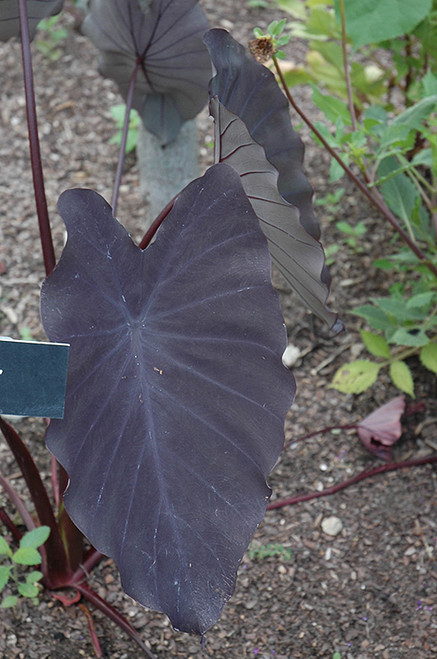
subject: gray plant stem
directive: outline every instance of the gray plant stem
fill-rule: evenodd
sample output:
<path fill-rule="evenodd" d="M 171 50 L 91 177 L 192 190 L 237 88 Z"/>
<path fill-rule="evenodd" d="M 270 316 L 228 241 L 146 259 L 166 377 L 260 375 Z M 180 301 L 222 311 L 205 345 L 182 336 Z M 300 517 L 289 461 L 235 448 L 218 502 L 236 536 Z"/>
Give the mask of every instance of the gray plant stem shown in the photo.
<path fill-rule="evenodd" d="M 427 268 L 437 277 L 437 265 L 433 264 L 402 228 L 396 218 L 385 203 L 380 193 L 376 190 L 370 191 L 367 185 L 358 178 L 329 144 L 315 126 L 298 105 L 291 94 L 288 88 L 277 59 L 273 57 L 274 64 L 286 96 L 290 104 L 293 108 L 305 122 L 330 155 L 334 158 L 357 187 L 388 221 L 410 249 Z"/>
<path fill-rule="evenodd" d="M 352 129 L 355 132 L 357 128 L 356 115 L 353 99 L 350 75 L 350 71 L 347 54 L 347 45 L 346 24 L 344 0 L 339 0 L 339 5 L 341 22 L 342 36 L 341 42 L 342 40 L 343 63 L 346 83 L 348 100 L 349 111 L 351 119 Z"/>
<path fill-rule="evenodd" d="M 125 112 L 119 156 L 115 178 L 112 200 L 112 210 L 114 217 L 116 216 L 117 206 L 120 186 L 121 182 L 123 166 L 125 158 L 126 147 L 130 120 L 130 114 L 132 107 L 132 102 L 135 85 L 138 69 L 141 62 L 138 57 L 136 63 L 131 75 L 126 102 L 126 108 Z"/>

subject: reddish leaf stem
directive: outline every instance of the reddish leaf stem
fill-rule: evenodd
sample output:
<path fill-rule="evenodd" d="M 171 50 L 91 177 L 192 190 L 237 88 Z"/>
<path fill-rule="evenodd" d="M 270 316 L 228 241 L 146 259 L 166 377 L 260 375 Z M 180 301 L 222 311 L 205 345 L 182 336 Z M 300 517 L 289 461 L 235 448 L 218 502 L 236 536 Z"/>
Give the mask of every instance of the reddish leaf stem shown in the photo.
<path fill-rule="evenodd" d="M 138 57 L 131 75 L 126 101 L 126 106 L 119 156 L 115 178 L 112 200 L 112 210 L 114 217 L 116 216 L 117 206 L 120 186 L 121 182 L 123 166 L 125 158 L 125 154 L 130 118 L 130 114 L 132 106 L 132 102 L 136 79 L 139 66 L 141 62 Z"/>
<path fill-rule="evenodd" d="M 0 507 L 0 520 L 3 524 L 10 532 L 14 536 L 15 541 L 19 542 L 22 538 L 22 534 L 4 509 Z"/>
<path fill-rule="evenodd" d="M 23 521 L 28 531 L 35 529 L 36 525 L 32 517 L 18 493 L 8 480 L 0 472 L 0 484 L 17 510 Z"/>
<path fill-rule="evenodd" d="M 177 196 L 175 196 L 165 207 L 160 213 L 154 221 L 144 236 L 139 246 L 141 249 L 145 249 L 150 243 L 159 227 L 165 219 L 172 209 L 175 202 Z"/>
<path fill-rule="evenodd" d="M 100 659 L 103 655 L 102 651 L 96 632 L 93 618 L 89 610 L 85 604 L 79 602 L 78 605 L 81 610 L 84 614 L 87 620 L 88 627 L 91 638 L 92 644 L 97 658 Z"/>
<path fill-rule="evenodd" d="M 41 524 L 49 526 L 51 532 L 44 546 L 47 553 L 47 561 L 43 570 L 48 587 L 57 587 L 66 583 L 71 575 L 64 547 L 58 525 L 54 515 L 50 500 L 35 463 L 27 448 L 16 431 L 0 417 L 0 429 L 24 477 Z"/>
<path fill-rule="evenodd" d="M 101 611 L 131 637 L 143 651 L 148 658 L 152 659 L 156 659 L 154 656 L 143 642 L 138 634 L 131 624 L 115 609 L 107 602 L 103 599 L 85 583 L 79 583 L 74 586 L 85 598 Z"/>
<path fill-rule="evenodd" d="M 288 88 L 277 59 L 273 57 L 274 64 L 286 96 L 290 104 L 320 141 L 328 152 L 334 158 L 357 187 L 388 221 L 412 251 L 425 266 L 437 277 L 437 266 L 432 263 L 402 228 L 393 214 L 387 206 L 377 190 L 372 191 L 358 178 L 329 144 L 307 116 L 300 108 L 295 101 Z"/>
<path fill-rule="evenodd" d="M 421 458 L 382 465 L 373 469 L 365 470 L 347 480 L 318 492 L 309 493 L 296 495 L 281 501 L 276 501 L 267 505 L 267 510 L 271 510 L 276 509 L 321 497 L 331 495 L 361 481 L 373 476 L 383 473 L 400 469 L 428 464 L 433 464 L 437 463 L 437 455 L 432 455 Z"/>
<path fill-rule="evenodd" d="M 26 107 L 33 181 L 35 200 L 38 218 L 41 243 L 46 274 L 50 274 L 56 263 L 46 199 L 39 141 L 32 66 L 26 0 L 19 0 L 20 20 L 21 40 Z"/>

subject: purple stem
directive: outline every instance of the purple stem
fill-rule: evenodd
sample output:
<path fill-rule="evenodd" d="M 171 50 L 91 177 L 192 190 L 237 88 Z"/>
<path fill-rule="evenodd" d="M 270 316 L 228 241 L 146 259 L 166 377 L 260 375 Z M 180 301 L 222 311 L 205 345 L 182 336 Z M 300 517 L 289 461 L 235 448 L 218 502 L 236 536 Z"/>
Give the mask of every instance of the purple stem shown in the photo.
<path fill-rule="evenodd" d="M 118 626 L 130 636 L 150 659 L 156 659 L 154 656 L 143 642 L 137 632 L 123 616 L 107 602 L 102 598 L 85 583 L 81 583 L 73 585 L 81 594 L 107 617 L 117 624 Z"/>
<path fill-rule="evenodd" d="M 31 162 L 35 200 L 38 218 L 41 243 L 46 274 L 50 274 L 56 263 L 51 231 L 46 199 L 39 141 L 33 79 L 33 75 L 27 14 L 26 0 L 19 0 L 21 40 L 24 82 Z"/>
<path fill-rule="evenodd" d="M 22 534 L 4 509 L 0 507 L 0 520 L 3 524 L 10 532 L 13 536 L 18 543 L 22 538 Z"/>
<path fill-rule="evenodd" d="M 91 547 L 86 554 L 83 561 L 77 570 L 76 570 L 71 579 L 72 584 L 79 582 L 87 578 L 92 569 L 102 560 L 105 556 L 96 550 L 95 548 Z"/>
<path fill-rule="evenodd" d="M 159 227 L 168 215 L 172 209 L 175 202 L 177 196 L 175 196 L 165 207 L 160 213 L 154 221 L 144 236 L 139 246 L 141 249 L 145 249 L 150 243 Z"/>
<path fill-rule="evenodd" d="M 0 483 L 11 501 L 20 515 L 26 527 L 29 531 L 32 530 L 36 527 L 35 523 L 31 515 L 27 509 L 23 501 L 19 495 L 9 481 L 0 473 Z"/>
<path fill-rule="evenodd" d="M 132 102 L 135 85 L 138 69 L 141 62 L 138 57 L 130 79 L 126 102 L 126 106 L 122 136 L 116 173 L 115 177 L 112 201 L 112 212 L 115 218 L 116 214 L 119 192 L 121 182 L 123 166 L 125 158 L 125 153 L 129 126 L 131 107 L 132 109 Z"/>
<path fill-rule="evenodd" d="M 71 573 L 58 525 L 54 515 L 50 500 L 35 463 L 27 448 L 16 431 L 0 416 L 0 429 L 23 475 L 38 516 L 41 525 L 46 525 L 52 530 L 44 546 L 47 553 L 47 562 L 45 574 L 48 587 L 59 587 L 69 580 Z"/>
<path fill-rule="evenodd" d="M 318 492 L 296 495 L 281 501 L 276 501 L 267 505 L 267 510 L 271 510 L 276 509 L 321 497 L 331 495 L 363 480 L 379 474 L 404 468 L 437 463 L 437 455 L 432 455 L 426 457 L 394 463 L 391 463 L 377 467 L 373 469 L 363 471 L 347 480 Z"/>

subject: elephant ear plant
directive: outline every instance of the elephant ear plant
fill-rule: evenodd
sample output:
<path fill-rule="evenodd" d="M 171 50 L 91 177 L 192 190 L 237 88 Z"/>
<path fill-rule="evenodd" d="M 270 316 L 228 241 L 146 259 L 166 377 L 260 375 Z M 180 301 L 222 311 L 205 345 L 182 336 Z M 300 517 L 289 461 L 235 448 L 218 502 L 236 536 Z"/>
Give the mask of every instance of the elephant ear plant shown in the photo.
<path fill-rule="evenodd" d="M 161 212 L 139 246 L 134 244 L 106 201 L 94 191 L 77 189 L 62 193 L 57 207 L 67 227 L 68 239 L 57 267 L 50 267 L 50 225 L 42 241 L 48 276 L 41 289 L 42 322 L 50 340 L 71 344 L 64 418 L 50 421 L 46 443 L 59 464 L 53 471 L 58 507 L 57 517 L 31 456 L 18 434 L 1 418 L 0 427 L 26 479 L 39 522 L 51 528 L 49 539 L 41 549 L 43 585 L 66 604 L 84 596 L 129 633 L 147 655 L 151 654 L 134 629 L 87 585 L 87 572 L 105 555 L 115 559 L 125 591 L 139 603 L 166 613 L 176 629 L 202 635 L 217 621 L 234 588 L 237 568 L 254 532 L 263 517 L 270 494 L 266 479 L 278 458 L 284 439 L 284 418 L 295 393 L 294 377 L 281 363 L 287 337 L 277 296 L 270 281 L 270 254 L 309 307 L 338 330 L 336 316 L 327 309 L 328 279 L 317 225 L 311 209 L 311 188 L 302 171 L 302 144 L 290 126 L 280 92 L 271 73 L 256 61 L 253 68 L 243 48 L 222 30 L 213 30 L 204 37 L 218 73 L 210 84 L 211 111 L 216 123 L 216 164 L 189 185 Z M 187 107 L 185 96 L 201 86 L 206 66 L 186 80 L 187 60 L 181 55 L 182 80 L 170 102 L 148 62 L 149 51 L 157 69 L 185 33 L 182 19 L 193 17 L 196 34 L 202 28 L 197 2 L 186 1 L 124 2 L 94 0 L 84 30 L 100 42 L 105 26 L 106 73 L 120 62 L 120 89 L 126 88 L 128 111 L 134 97 L 156 129 L 166 135 L 178 126 L 176 107 Z M 36 524 L 4 476 L 0 480 L 29 529 Z M 0 517 L 18 540 L 20 533 L 3 509 Z M 164 125 L 156 111 L 153 89 L 166 110 Z M 30 142 L 37 143 L 36 119 L 29 123 Z M 71 601 L 57 591 L 67 587 L 77 590 Z M 22 29 L 25 60 L 30 58 L 29 40 Z M 116 55 L 110 44 L 123 45 L 124 54 Z M 134 92 L 138 69 L 145 77 Z M 27 3 L 19 1 L 23 21 Z M 92 546 L 84 552 L 83 534 Z"/>

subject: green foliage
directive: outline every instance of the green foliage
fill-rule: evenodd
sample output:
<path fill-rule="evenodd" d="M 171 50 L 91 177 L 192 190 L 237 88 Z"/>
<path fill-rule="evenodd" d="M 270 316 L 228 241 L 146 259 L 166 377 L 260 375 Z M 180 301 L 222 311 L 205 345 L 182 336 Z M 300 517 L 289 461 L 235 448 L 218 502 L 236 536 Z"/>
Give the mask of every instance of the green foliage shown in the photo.
<path fill-rule="evenodd" d="M 252 542 L 247 552 L 249 558 L 254 559 L 263 559 L 271 557 L 276 557 L 281 559 L 284 561 L 292 561 L 292 553 L 291 549 L 281 544 L 276 544 L 256 545 Z"/>
<path fill-rule="evenodd" d="M 10 592 L 4 596 L 0 604 L 1 608 L 10 608 L 19 603 L 20 596 L 31 599 L 34 604 L 38 604 L 39 587 L 38 583 L 44 575 L 38 570 L 27 571 L 23 568 L 41 564 L 41 555 L 37 548 L 45 543 L 50 533 L 49 526 L 40 526 L 24 534 L 20 541 L 18 550 L 13 551 L 4 537 L 0 536 L 0 571 L 0 593 L 6 589 Z"/>
<path fill-rule="evenodd" d="M 412 2 L 406 2 L 402 0 L 361 0 L 357 2 L 353 0 L 344 0 L 347 29 L 348 34 L 355 47 L 393 39 L 412 32 L 421 21 L 425 20 L 432 8 L 432 0 L 416 0 Z M 336 11 L 338 15 L 339 2 L 336 0 Z"/>
<path fill-rule="evenodd" d="M 289 86 L 304 83 L 312 85 L 314 103 L 324 115 L 325 122 L 315 122 L 315 126 L 323 138 L 348 167 L 353 165 L 360 171 L 370 190 L 376 190 L 387 208 L 395 217 L 412 243 L 417 245 L 429 263 L 437 263 L 436 225 L 437 207 L 437 9 L 437 0 L 421 0 L 407 5 L 400 0 L 306 0 L 281 0 L 278 5 L 295 19 L 289 31 L 309 41 L 309 51 L 305 67 L 284 66 L 285 78 Z M 394 385 L 414 397 L 413 377 L 405 360 L 417 354 L 424 367 L 436 372 L 437 279 L 409 248 L 394 244 L 393 253 L 375 261 L 375 266 L 388 273 L 394 282 L 389 296 L 372 299 L 352 312 L 365 320 L 371 330 L 362 332 L 363 342 L 374 360 L 361 359 L 342 366 L 333 377 L 332 386 L 346 393 L 361 393 L 374 383 L 383 368 L 388 373 Z M 355 253 L 362 252 L 361 238 L 367 231 L 363 221 L 353 225 L 344 220 L 335 224 L 344 235 L 343 242 Z M 346 172 L 333 157 L 330 168 L 330 182 L 342 180 Z M 342 43 L 342 14 L 344 10 L 347 43 Z M 344 46 L 349 53 L 350 61 L 344 62 Z M 346 79 L 346 66 L 350 76 L 349 94 Z M 388 51 L 385 57 L 376 57 L 375 52 Z M 332 191 L 328 202 L 335 207 L 334 197 Z M 396 87 L 396 108 L 391 102 Z M 327 258 L 331 262 L 335 249 Z"/>
<path fill-rule="evenodd" d="M 125 104 L 119 104 L 111 107 L 110 110 L 112 117 L 118 129 L 116 134 L 109 140 L 109 144 L 115 144 L 120 148 L 121 144 L 123 127 L 126 108 Z M 128 131 L 125 153 L 127 154 L 133 151 L 136 147 L 138 140 L 138 131 L 140 123 L 140 119 L 136 110 L 132 109 L 130 113 L 130 117 Z"/>
<path fill-rule="evenodd" d="M 68 37 L 68 30 L 59 26 L 60 14 L 46 18 L 40 21 L 38 25 L 38 38 L 35 40 L 36 46 L 41 53 L 52 61 L 58 60 L 62 54 L 62 49 L 58 47 L 60 43 Z"/>
<path fill-rule="evenodd" d="M 341 4 L 344 3 L 348 45 L 352 46 L 354 55 L 350 69 L 354 103 L 359 110 L 370 104 L 379 104 L 391 109 L 392 88 L 396 85 L 410 102 L 418 99 L 417 92 L 428 71 L 435 70 L 437 62 L 437 0 L 420 0 L 414 3 L 406 3 L 402 0 L 341 0 L 276 0 L 278 6 L 292 15 L 291 35 L 308 40 L 309 49 L 305 66 L 290 65 L 285 75 L 289 87 L 312 82 L 336 97 L 347 100 L 347 91 L 341 42 Z M 375 46 L 381 51 L 385 49 L 390 56 L 386 58 L 377 56 Z"/>

